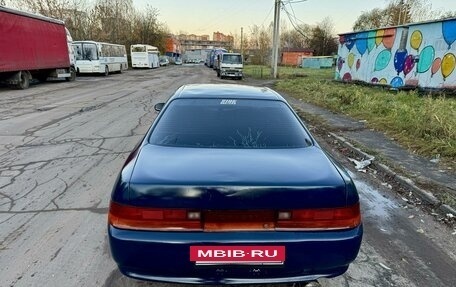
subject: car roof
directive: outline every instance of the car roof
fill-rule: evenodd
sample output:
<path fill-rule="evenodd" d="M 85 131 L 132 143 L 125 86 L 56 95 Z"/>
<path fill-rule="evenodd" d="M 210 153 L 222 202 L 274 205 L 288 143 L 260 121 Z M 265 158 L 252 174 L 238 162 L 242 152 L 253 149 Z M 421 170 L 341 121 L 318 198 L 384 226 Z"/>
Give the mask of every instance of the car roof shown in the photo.
<path fill-rule="evenodd" d="M 274 91 L 266 87 L 257 87 L 234 84 L 192 84 L 190 85 L 185 85 L 178 89 L 172 98 L 172 99 L 183 98 L 200 98 L 204 99 L 208 98 L 223 99 L 247 99 L 270 100 L 276 100 L 285 102 L 284 98 Z"/>

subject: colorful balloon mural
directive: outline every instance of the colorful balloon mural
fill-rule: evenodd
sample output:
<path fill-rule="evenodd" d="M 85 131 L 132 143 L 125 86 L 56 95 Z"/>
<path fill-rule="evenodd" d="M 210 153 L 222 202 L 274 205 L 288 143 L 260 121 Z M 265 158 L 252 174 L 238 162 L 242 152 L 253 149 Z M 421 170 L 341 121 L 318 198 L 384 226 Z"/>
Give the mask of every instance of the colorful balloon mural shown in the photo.
<path fill-rule="evenodd" d="M 442 60 L 441 58 L 436 58 L 433 63 L 431 69 L 431 77 L 435 74 L 436 74 L 438 70 L 439 70 L 441 66 Z"/>
<path fill-rule="evenodd" d="M 366 32 L 361 32 L 363 33 L 358 33 L 356 36 L 356 46 L 358 51 L 362 56 L 367 50 L 367 43 L 368 33 Z"/>
<path fill-rule="evenodd" d="M 342 46 L 343 45 L 345 41 L 345 37 L 342 35 L 340 35 L 339 38 L 339 42 Z"/>
<path fill-rule="evenodd" d="M 376 33 L 376 37 L 375 42 L 378 47 L 381 43 L 382 43 L 384 34 L 386 32 L 383 30 L 378 30 Z"/>
<path fill-rule="evenodd" d="M 370 53 L 376 46 L 376 31 L 372 31 L 368 32 L 368 38 L 367 42 L 368 52 Z"/>
<path fill-rule="evenodd" d="M 339 39 L 340 43 L 338 58 L 336 58 L 335 77 L 345 82 L 362 81 L 376 85 L 383 85 L 389 88 L 401 89 L 405 86 L 415 86 L 421 88 L 449 88 L 453 89 L 456 85 L 456 19 L 440 20 L 400 26 L 396 28 L 384 28 L 380 30 L 375 30 L 356 32 L 341 35 Z M 452 50 L 447 50 L 448 46 Z"/>
<path fill-rule="evenodd" d="M 352 34 L 350 34 L 345 36 L 345 44 L 349 51 L 351 51 L 351 50 L 355 44 L 356 35 Z"/>
<path fill-rule="evenodd" d="M 345 73 L 342 79 L 343 81 L 348 82 L 352 81 L 352 77 L 350 73 Z"/>
<path fill-rule="evenodd" d="M 383 39 L 383 43 L 385 47 L 385 48 L 390 49 L 393 47 L 395 39 L 396 32 L 396 28 L 391 28 L 389 29 L 385 29 Z"/>
<path fill-rule="evenodd" d="M 386 50 L 381 51 L 378 55 L 375 62 L 375 66 L 374 70 L 376 71 L 380 71 L 386 68 L 388 65 L 391 59 L 391 52 L 392 51 L 384 49 Z"/>
<path fill-rule="evenodd" d="M 398 88 L 403 86 L 404 84 L 403 79 L 401 77 L 397 76 L 398 77 L 393 78 L 390 83 L 390 85 L 394 88 Z"/>
<path fill-rule="evenodd" d="M 403 71 L 405 63 L 406 58 L 408 54 L 407 50 L 403 49 L 405 50 L 397 50 L 394 57 L 394 66 L 397 73 L 398 76 L 402 71 Z"/>
<path fill-rule="evenodd" d="M 423 36 L 421 32 L 422 31 L 416 30 L 411 34 L 410 40 L 410 44 L 412 48 L 418 51 L 422 43 L 423 37 Z"/>
<path fill-rule="evenodd" d="M 347 58 L 349 68 L 351 69 L 353 66 L 355 59 L 355 55 L 352 53 L 351 52 L 348 56 L 348 60 Z"/>
<path fill-rule="evenodd" d="M 441 69 L 442 75 L 445 81 L 451 74 L 452 74 L 455 68 L 456 62 L 456 56 L 452 53 L 448 53 L 443 57 L 441 65 Z"/>
<path fill-rule="evenodd" d="M 450 20 L 442 22 L 442 31 L 445 42 L 448 44 L 448 49 L 451 49 L 452 44 L 456 41 L 456 20 Z"/>
<path fill-rule="evenodd" d="M 338 59 L 337 66 L 339 71 L 339 73 L 342 68 L 345 61 L 344 60 L 342 57 L 339 57 Z"/>
<path fill-rule="evenodd" d="M 404 65 L 403 71 L 405 76 L 406 75 L 409 74 L 413 69 L 415 65 L 414 56 L 412 55 L 408 55 L 405 60 Z"/>
<path fill-rule="evenodd" d="M 432 65 L 433 62 L 435 57 L 435 50 L 433 46 L 426 46 L 421 52 L 419 56 L 419 59 L 417 67 L 417 72 L 420 73 L 424 73 L 428 71 Z"/>

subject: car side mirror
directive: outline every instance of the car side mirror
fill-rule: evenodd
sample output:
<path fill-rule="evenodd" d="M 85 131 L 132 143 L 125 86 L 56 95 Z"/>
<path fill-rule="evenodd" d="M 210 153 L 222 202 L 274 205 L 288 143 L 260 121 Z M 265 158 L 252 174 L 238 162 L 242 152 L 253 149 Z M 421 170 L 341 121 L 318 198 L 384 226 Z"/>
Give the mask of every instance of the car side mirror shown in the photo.
<path fill-rule="evenodd" d="M 160 111 L 161 111 L 165 104 L 166 103 L 158 103 L 154 105 L 154 109 L 159 112 Z"/>

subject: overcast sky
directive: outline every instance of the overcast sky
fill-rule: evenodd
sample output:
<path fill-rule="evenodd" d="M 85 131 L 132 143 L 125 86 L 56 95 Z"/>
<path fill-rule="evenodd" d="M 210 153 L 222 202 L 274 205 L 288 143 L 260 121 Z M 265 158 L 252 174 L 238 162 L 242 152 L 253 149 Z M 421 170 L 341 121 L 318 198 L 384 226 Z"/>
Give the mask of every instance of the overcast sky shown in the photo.
<path fill-rule="evenodd" d="M 207 34 L 212 37 L 212 33 L 218 31 L 227 34 L 240 34 L 240 29 L 244 26 L 244 31 L 248 31 L 249 27 L 255 24 L 260 25 L 270 23 L 273 19 L 273 10 L 274 0 L 134 0 L 135 7 L 140 8 L 148 4 L 160 11 L 159 19 L 167 24 L 173 34 L 182 31 L 199 35 Z M 357 17 L 364 11 L 368 11 L 374 8 L 386 6 L 387 0 L 308 0 L 304 2 L 292 4 L 296 18 L 307 24 L 314 25 L 328 16 L 333 20 L 336 33 L 350 32 Z M 431 0 L 432 10 L 456 11 L 456 0 Z M 287 26 L 291 28 L 286 13 L 282 11 L 281 18 L 286 20 Z M 292 13 L 291 7 L 287 5 L 287 9 Z M 300 0 L 292 0 L 296 3 Z"/>

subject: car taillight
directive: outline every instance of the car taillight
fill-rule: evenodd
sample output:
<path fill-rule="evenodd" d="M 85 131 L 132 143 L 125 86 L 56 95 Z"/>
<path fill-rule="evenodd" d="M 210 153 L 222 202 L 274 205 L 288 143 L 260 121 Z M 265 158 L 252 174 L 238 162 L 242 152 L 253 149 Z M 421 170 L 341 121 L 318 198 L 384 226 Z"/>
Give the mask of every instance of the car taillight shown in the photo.
<path fill-rule="evenodd" d="M 108 220 L 111 225 L 117 228 L 123 229 L 140 230 L 180 230 L 184 231 L 189 230 L 201 230 L 201 214 L 199 211 L 195 211 L 183 209 L 167 209 L 147 208 L 123 205 L 113 202 L 111 202 L 109 210 Z"/>
<path fill-rule="evenodd" d="M 108 219 L 110 225 L 121 229 L 142 230 L 157 230 L 190 231 L 202 230 L 207 231 L 244 231 L 253 230 L 257 231 L 292 230 L 328 230 L 347 229 L 357 227 L 361 223 L 361 219 L 359 203 L 348 207 L 317 209 L 281 210 L 277 211 L 269 210 L 212 210 L 198 211 L 200 210 L 147 208 L 123 205 L 111 201 Z"/>
<path fill-rule="evenodd" d="M 278 217 L 276 225 L 276 230 L 330 230 L 354 228 L 361 223 L 360 207 L 358 203 L 352 206 L 337 208 L 291 210 L 282 210 L 278 212 Z"/>

